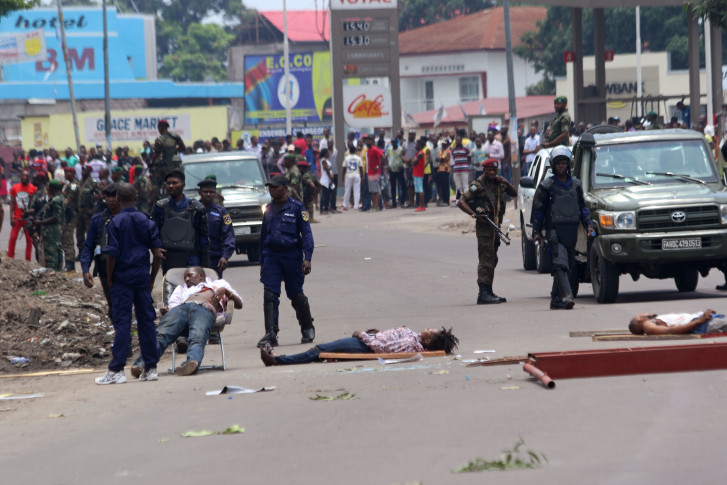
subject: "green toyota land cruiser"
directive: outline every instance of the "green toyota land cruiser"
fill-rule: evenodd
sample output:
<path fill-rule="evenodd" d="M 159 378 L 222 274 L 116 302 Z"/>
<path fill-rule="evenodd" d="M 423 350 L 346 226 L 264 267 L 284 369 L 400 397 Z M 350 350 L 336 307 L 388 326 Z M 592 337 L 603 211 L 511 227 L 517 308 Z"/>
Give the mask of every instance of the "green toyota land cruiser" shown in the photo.
<path fill-rule="evenodd" d="M 582 227 L 577 247 L 579 281 L 592 283 L 594 294 L 599 303 L 613 303 L 618 296 L 620 275 L 629 274 L 635 282 L 641 275 L 657 279 L 674 278 L 677 289 L 682 292 L 695 291 L 699 275 L 706 276 L 711 268 L 722 267 L 727 257 L 727 189 L 703 134 L 697 132 L 682 130 L 657 130 L 626 133 L 593 134 L 584 133 L 573 147 L 573 174 L 582 181 L 587 206 L 590 210 L 597 236 L 589 241 Z"/>

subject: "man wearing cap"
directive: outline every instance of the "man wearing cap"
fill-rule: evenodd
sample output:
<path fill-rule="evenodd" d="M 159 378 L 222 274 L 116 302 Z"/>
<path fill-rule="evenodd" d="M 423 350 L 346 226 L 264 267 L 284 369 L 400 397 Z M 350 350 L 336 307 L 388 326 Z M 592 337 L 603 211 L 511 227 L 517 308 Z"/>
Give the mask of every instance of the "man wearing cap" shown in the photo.
<path fill-rule="evenodd" d="M 75 250 L 74 237 L 75 230 L 78 220 L 78 206 L 80 198 L 80 187 L 75 175 L 75 169 L 71 167 L 65 167 L 64 172 L 66 181 L 61 192 L 65 198 L 67 206 L 67 212 L 63 227 L 62 236 L 62 246 L 65 259 L 65 269 L 67 272 L 74 271 L 76 254 Z M 70 219 L 67 218 L 70 214 Z"/>
<path fill-rule="evenodd" d="M 229 260 L 235 251 L 235 236 L 231 218 L 226 209 L 214 201 L 216 194 L 216 180 L 206 178 L 197 184 L 199 188 L 199 200 L 205 208 L 207 212 L 207 217 L 210 246 L 210 266 L 216 270 L 219 278 L 222 278 L 223 271 L 227 268 Z"/>
<path fill-rule="evenodd" d="M 111 218 L 120 212 L 120 205 L 117 194 L 118 184 L 112 183 L 102 189 L 101 194 L 105 207 L 93 216 L 81 254 L 80 259 L 84 284 L 89 288 L 93 287 L 93 277 L 98 275 L 108 306 L 108 317 L 112 317 L 112 307 L 107 278 L 106 263 L 107 259 L 106 254 L 102 253 L 101 248 L 105 245 L 107 226 Z M 94 261 L 94 269 L 92 274 L 90 268 L 92 260 Z"/>
<path fill-rule="evenodd" d="M 58 271 L 63 271 L 63 256 L 62 241 L 63 225 L 65 221 L 66 205 L 65 199 L 61 193 L 62 187 L 62 183 L 55 179 L 48 182 L 48 195 L 49 199 L 34 222 L 35 226 L 40 228 L 43 244 L 46 267 Z"/>
<path fill-rule="evenodd" d="M 304 277 L 311 272 L 311 264 L 314 242 L 309 222 L 309 215 L 300 202 L 288 196 L 287 187 L 287 179 L 282 175 L 275 175 L 267 184 L 272 201 L 268 204 L 264 213 L 260 239 L 260 280 L 264 286 L 264 305 L 265 335 L 258 343 L 258 347 L 278 345 L 278 312 L 281 283 L 285 281 L 285 291 L 295 310 L 302 334 L 301 343 L 311 343 L 315 337 L 315 330 L 308 300 L 303 291 Z"/>
<path fill-rule="evenodd" d="M 170 171 L 181 168 L 181 159 L 178 153 L 183 153 L 186 147 L 181 137 L 178 135 L 169 131 L 169 122 L 164 119 L 158 120 L 158 129 L 160 136 L 154 141 L 154 152 L 151 160 L 149 164 L 149 169 L 152 185 L 152 191 L 150 205 L 155 204 L 160 195 L 161 186 L 165 179 L 166 174 Z"/>
<path fill-rule="evenodd" d="M 166 174 L 165 179 L 167 192 L 169 196 L 156 202 L 153 209 L 152 218 L 159 229 L 159 234 L 162 244 L 162 268 L 164 273 L 173 268 L 193 266 L 209 267 L 209 228 L 207 218 L 207 211 L 201 202 L 195 199 L 189 199 L 184 195 L 185 175 L 181 170 L 172 170 Z"/>
<path fill-rule="evenodd" d="M 468 189 L 456 203 L 459 208 L 476 220 L 476 231 L 479 263 L 477 272 L 478 276 L 477 281 L 479 289 L 477 304 L 493 304 L 506 302 L 506 298 L 497 296 L 492 289 L 494 274 L 498 261 L 497 251 L 500 244 L 500 239 L 496 231 L 486 220 L 485 215 L 499 227 L 502 222 L 506 207 L 507 196 L 517 197 L 517 189 L 503 177 L 497 175 L 498 169 L 498 161 L 489 157 L 483 163 L 484 175 L 472 182 Z"/>
<path fill-rule="evenodd" d="M 659 130 L 663 129 L 658 119 L 657 113 L 653 111 L 649 111 L 646 116 L 646 118 L 649 122 L 649 125 L 644 129 L 649 130 Z"/>
<path fill-rule="evenodd" d="M 548 140 L 541 143 L 542 148 L 550 148 L 560 145 L 569 146 L 570 142 L 571 119 L 567 111 L 567 98 L 564 96 L 559 96 L 554 99 L 555 116 L 553 121 L 550 126 L 550 132 Z"/>

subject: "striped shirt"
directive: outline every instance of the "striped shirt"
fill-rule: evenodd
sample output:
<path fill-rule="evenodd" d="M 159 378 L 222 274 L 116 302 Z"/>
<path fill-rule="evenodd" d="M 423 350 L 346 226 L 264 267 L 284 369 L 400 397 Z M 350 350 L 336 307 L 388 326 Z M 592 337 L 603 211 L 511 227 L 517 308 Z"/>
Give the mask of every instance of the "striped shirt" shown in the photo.
<path fill-rule="evenodd" d="M 404 327 L 377 332 L 374 336 L 364 333 L 360 334 L 359 339 L 376 353 L 416 352 L 424 350 L 419 340 L 420 334 L 417 333 L 405 327 Z"/>
<path fill-rule="evenodd" d="M 469 172 L 469 160 L 470 152 L 463 146 L 460 147 L 454 147 L 450 148 L 450 151 L 453 162 L 453 170 L 455 173 L 462 172 Z"/>

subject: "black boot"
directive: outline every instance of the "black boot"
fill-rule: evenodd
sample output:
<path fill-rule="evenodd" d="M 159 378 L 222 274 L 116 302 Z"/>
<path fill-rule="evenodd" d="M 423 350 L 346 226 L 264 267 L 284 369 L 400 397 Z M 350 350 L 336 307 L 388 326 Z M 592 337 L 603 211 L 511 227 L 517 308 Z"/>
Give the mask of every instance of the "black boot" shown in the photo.
<path fill-rule="evenodd" d="M 572 309 L 575 303 L 573 295 L 571 290 L 568 272 L 564 270 L 559 269 L 555 271 L 554 278 L 557 284 L 559 291 L 559 295 L 564 309 Z"/>
<path fill-rule="evenodd" d="M 264 303 L 263 307 L 264 311 L 264 321 L 266 334 L 260 340 L 257 345 L 257 347 L 264 348 L 266 344 L 272 347 L 278 346 L 275 316 L 275 305 L 278 295 L 268 290 L 264 290 Z"/>
<path fill-rule="evenodd" d="M 301 343 L 312 343 L 315 337 L 315 330 L 308 300 L 304 293 L 300 293 L 292 300 L 292 305 L 296 312 L 296 315 L 300 325 L 302 337 L 301 338 Z"/>
<path fill-rule="evenodd" d="M 500 302 L 507 302 L 507 300 L 505 297 L 501 297 L 495 294 L 493 290 L 492 289 L 492 285 L 486 285 L 488 288 L 491 294 L 496 298 L 500 300 Z"/>
<path fill-rule="evenodd" d="M 75 271 L 75 264 L 73 260 L 69 261 L 67 260 L 65 264 L 65 272 L 71 272 Z"/>
<path fill-rule="evenodd" d="M 479 291 L 477 300 L 477 304 L 493 304 L 502 303 L 503 299 L 493 294 L 492 291 L 491 285 L 479 284 Z"/>

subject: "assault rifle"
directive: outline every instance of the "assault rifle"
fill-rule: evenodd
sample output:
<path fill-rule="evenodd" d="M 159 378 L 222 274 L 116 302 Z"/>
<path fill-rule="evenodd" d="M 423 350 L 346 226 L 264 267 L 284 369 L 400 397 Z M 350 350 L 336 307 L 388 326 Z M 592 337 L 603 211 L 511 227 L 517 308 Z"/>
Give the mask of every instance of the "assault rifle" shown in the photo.
<path fill-rule="evenodd" d="M 482 207 L 478 207 L 474 209 L 477 218 L 481 218 L 491 226 L 495 230 L 502 242 L 504 242 L 507 246 L 511 242 L 507 234 L 502 232 L 500 228 L 489 218 L 486 211 Z"/>

